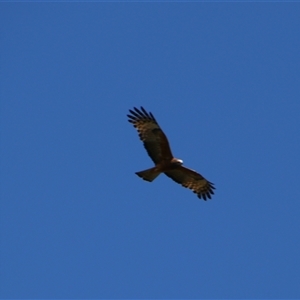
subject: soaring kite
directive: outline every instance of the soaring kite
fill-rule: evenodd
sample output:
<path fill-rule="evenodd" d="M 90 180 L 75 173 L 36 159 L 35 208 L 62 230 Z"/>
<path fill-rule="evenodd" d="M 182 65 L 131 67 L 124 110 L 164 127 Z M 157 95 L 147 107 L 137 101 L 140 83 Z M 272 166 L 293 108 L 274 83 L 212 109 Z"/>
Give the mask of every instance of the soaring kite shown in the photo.
<path fill-rule="evenodd" d="M 204 177 L 195 171 L 187 168 L 182 165 L 184 161 L 173 157 L 167 138 L 154 117 L 151 112 L 148 113 L 142 106 L 140 110 L 134 107 L 134 110 L 129 110 L 131 114 L 127 115 L 129 119 L 128 120 L 137 130 L 140 138 L 148 154 L 153 161 L 155 165 L 154 167 L 140 172 L 135 172 L 138 176 L 147 181 L 152 182 L 159 174 L 163 173 L 184 187 L 191 189 L 200 199 L 207 200 L 207 198 L 211 199 L 211 195 L 214 194 L 215 185 L 204 178 Z"/>

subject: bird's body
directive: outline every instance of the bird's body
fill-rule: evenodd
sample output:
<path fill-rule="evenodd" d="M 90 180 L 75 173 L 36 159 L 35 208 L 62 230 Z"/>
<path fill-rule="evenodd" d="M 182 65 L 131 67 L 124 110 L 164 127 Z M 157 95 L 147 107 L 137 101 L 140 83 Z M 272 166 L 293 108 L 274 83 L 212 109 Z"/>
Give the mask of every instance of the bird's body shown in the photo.
<path fill-rule="evenodd" d="M 152 182 L 159 174 L 168 172 L 169 171 L 176 169 L 178 166 L 182 164 L 182 161 L 175 158 L 170 159 L 172 160 L 163 160 L 156 164 L 155 167 L 140 172 L 136 172 L 137 175 L 145 180 Z"/>
<path fill-rule="evenodd" d="M 196 172 L 183 166 L 183 161 L 173 157 L 168 140 L 166 136 L 160 127 L 152 114 L 147 112 L 142 106 L 140 110 L 134 107 L 134 110 L 129 110 L 131 114 L 127 115 L 129 119 L 128 120 L 137 130 L 140 138 L 143 142 L 146 150 L 148 154 L 153 161 L 155 165 L 154 167 L 140 172 L 136 172 L 137 175 L 145 180 L 150 182 L 154 180 L 159 174 L 164 173 L 164 174 L 183 186 L 190 189 L 197 194 L 200 199 L 203 198 L 204 200 L 211 199 L 211 195 L 214 194 L 213 189 L 215 189 L 212 183 L 206 180 L 203 176 Z"/>

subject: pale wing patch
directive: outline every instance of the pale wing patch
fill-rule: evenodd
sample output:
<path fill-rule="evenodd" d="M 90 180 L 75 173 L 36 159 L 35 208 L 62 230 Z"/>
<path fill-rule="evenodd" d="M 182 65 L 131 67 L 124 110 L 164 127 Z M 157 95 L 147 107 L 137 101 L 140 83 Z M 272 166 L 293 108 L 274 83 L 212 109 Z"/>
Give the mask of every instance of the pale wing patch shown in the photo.
<path fill-rule="evenodd" d="M 155 164 L 159 163 L 162 159 L 167 158 L 172 158 L 172 155 L 167 138 L 163 132 L 152 114 L 153 113 L 147 113 L 145 109 L 141 107 L 141 110 L 134 108 L 134 110 L 129 110 L 131 114 L 127 115 L 129 119 L 128 120 L 137 130 L 140 138 L 143 142 L 148 154 L 154 162 Z"/>
<path fill-rule="evenodd" d="M 182 166 L 178 166 L 178 167 L 173 170 L 172 170 L 165 172 L 165 174 L 176 182 L 180 184 L 184 187 L 191 189 L 194 193 L 196 193 L 199 198 L 204 200 L 211 199 L 211 195 L 214 194 L 214 189 L 215 189 L 214 185 L 203 177 L 203 176 L 196 172 L 190 169 L 186 168 Z"/>

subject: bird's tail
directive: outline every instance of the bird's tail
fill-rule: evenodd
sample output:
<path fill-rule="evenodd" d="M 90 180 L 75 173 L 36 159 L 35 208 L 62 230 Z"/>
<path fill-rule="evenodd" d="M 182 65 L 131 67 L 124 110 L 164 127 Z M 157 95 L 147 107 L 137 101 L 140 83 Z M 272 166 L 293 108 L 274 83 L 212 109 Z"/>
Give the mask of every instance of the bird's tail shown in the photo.
<path fill-rule="evenodd" d="M 147 181 L 152 182 L 161 172 L 156 169 L 158 168 L 154 167 L 143 171 L 137 172 L 136 173 L 138 176 Z"/>

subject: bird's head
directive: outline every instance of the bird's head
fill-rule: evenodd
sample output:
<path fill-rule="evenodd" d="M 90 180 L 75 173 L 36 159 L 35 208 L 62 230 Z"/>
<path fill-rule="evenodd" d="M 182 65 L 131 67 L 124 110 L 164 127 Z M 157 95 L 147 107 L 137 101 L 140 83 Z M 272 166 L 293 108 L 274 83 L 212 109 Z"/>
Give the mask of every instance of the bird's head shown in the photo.
<path fill-rule="evenodd" d="M 182 165 L 183 163 L 183 161 L 179 159 L 175 158 L 172 159 L 172 164 L 178 165 Z"/>

